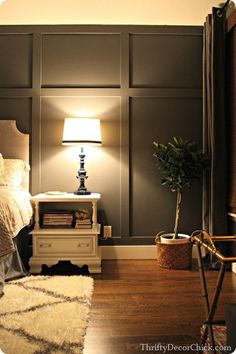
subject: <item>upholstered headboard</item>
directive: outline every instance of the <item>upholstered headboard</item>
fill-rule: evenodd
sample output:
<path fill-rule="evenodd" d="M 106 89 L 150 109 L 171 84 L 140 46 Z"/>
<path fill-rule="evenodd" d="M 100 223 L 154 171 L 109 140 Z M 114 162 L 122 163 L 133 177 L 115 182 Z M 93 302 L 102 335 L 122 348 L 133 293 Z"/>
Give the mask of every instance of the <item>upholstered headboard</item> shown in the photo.
<path fill-rule="evenodd" d="M 29 134 L 25 134 L 19 131 L 16 125 L 16 120 L 0 120 L 0 151 L 4 158 L 21 159 L 29 163 Z M 23 182 L 23 187 L 27 189 L 29 188 L 29 177 L 27 176 Z"/>

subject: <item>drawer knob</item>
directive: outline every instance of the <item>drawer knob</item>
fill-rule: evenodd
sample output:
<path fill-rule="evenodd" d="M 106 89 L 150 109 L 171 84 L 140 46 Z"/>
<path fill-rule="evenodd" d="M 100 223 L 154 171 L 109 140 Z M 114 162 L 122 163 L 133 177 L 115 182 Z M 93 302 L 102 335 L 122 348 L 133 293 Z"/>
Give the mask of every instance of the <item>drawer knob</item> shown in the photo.
<path fill-rule="evenodd" d="M 89 243 L 80 243 L 79 242 L 78 247 L 89 247 Z"/>
<path fill-rule="evenodd" d="M 42 248 L 50 248 L 52 245 L 49 243 L 42 243 L 44 244 L 40 244 L 39 247 Z"/>

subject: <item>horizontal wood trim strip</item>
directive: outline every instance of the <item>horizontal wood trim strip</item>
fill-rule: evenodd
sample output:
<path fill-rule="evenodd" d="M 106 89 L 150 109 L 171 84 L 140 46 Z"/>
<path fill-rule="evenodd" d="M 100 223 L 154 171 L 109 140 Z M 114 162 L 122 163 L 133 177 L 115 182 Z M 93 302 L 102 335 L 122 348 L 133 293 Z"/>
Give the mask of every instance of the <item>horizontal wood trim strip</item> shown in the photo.
<path fill-rule="evenodd" d="M 21 97 L 32 97 L 34 93 L 34 90 L 30 88 L 0 88 L 0 97 L 4 98 Z"/>
<path fill-rule="evenodd" d="M 31 33 L 38 33 L 45 34 L 50 33 L 63 34 L 74 33 L 72 34 L 84 33 L 82 34 L 88 33 L 101 34 L 105 33 L 114 34 L 126 32 L 126 33 L 155 34 L 165 34 L 186 35 L 202 35 L 202 26 L 167 26 L 163 25 L 158 26 L 158 33 L 156 25 L 29 25 L 1 25 L 1 33 L 10 34 L 29 34 L 29 26 Z"/>

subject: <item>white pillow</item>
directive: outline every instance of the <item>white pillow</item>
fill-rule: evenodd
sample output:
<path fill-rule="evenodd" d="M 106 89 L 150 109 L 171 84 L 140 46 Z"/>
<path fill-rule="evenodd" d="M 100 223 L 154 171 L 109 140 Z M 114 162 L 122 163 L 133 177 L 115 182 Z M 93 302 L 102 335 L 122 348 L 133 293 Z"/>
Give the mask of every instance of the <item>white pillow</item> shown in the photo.
<path fill-rule="evenodd" d="M 4 163 L 3 169 L 3 173 L 1 174 L 0 175 L 0 186 L 21 187 L 23 179 L 30 169 L 29 165 L 24 161 L 19 159 L 3 159 Z"/>

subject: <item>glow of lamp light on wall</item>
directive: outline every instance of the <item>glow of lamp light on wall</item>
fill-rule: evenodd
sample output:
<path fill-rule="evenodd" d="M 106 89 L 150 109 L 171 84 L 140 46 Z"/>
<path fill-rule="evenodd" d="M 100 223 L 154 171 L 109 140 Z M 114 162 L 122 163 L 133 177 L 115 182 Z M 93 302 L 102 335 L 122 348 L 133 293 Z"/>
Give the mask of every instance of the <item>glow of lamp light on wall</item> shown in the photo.
<path fill-rule="evenodd" d="M 0 5 L 1 7 L 2 3 L 6 0 L 0 0 Z"/>

